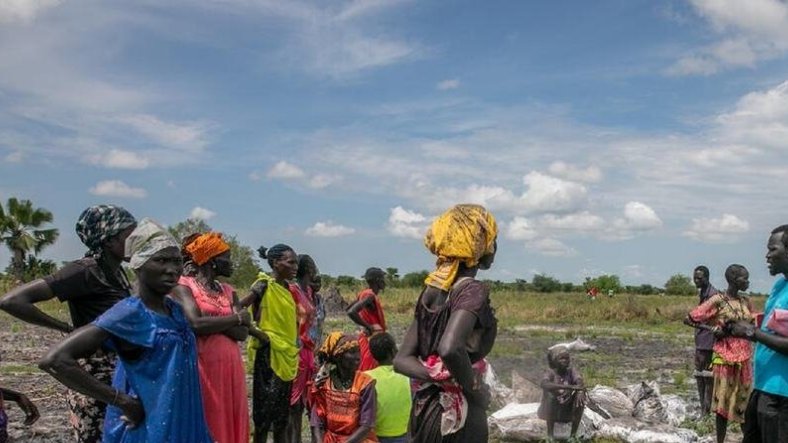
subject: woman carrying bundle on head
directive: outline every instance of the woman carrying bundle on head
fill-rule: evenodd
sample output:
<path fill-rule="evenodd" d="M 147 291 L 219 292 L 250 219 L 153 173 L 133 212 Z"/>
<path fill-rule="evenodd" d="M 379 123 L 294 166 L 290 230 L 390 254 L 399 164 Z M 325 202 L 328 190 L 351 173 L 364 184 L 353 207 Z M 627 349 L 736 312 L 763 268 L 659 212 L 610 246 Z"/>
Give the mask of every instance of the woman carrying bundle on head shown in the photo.
<path fill-rule="evenodd" d="M 311 390 L 312 408 L 310 421 L 317 443 L 369 443 L 378 442 L 374 429 L 376 421 L 376 395 L 374 379 L 369 375 L 357 370 L 360 358 L 357 336 L 334 331 L 327 338 L 318 352 L 319 357 L 323 364 L 315 379 L 314 385 Z"/>
<path fill-rule="evenodd" d="M 254 426 L 253 439 L 254 443 L 266 443 L 269 431 L 273 432 L 274 443 L 284 443 L 288 440 L 286 430 L 289 418 L 292 383 L 296 376 L 299 362 L 297 307 L 293 293 L 289 290 L 289 281 L 295 277 L 298 270 L 297 255 L 291 247 L 283 244 L 278 244 L 268 249 L 261 247 L 258 251 L 262 258 L 266 259 L 273 272 L 270 276 L 261 272 L 252 287 L 251 294 L 241 301 L 241 306 L 251 306 L 254 325 L 248 330 L 251 337 L 247 345 L 247 362 L 251 367 L 253 376 L 252 415 Z"/>
<path fill-rule="evenodd" d="M 364 277 L 368 287 L 359 293 L 355 302 L 347 308 L 347 313 L 351 320 L 362 328 L 359 334 L 359 341 L 361 360 L 358 371 L 364 371 L 376 368 L 378 363 L 371 354 L 369 347 L 369 339 L 373 334 L 386 331 L 385 316 L 378 296 L 386 288 L 385 273 L 380 268 L 372 267 L 366 270 Z"/>
<path fill-rule="evenodd" d="M 131 294 L 131 285 L 121 265 L 124 259 L 124 247 L 126 239 L 136 226 L 136 219 L 122 207 L 110 205 L 96 205 L 83 210 L 76 224 L 76 233 L 88 250 L 83 258 L 68 263 L 55 273 L 14 288 L 0 299 L 0 309 L 26 322 L 68 333 L 92 322 L 111 307 Z M 96 443 L 101 441 L 106 403 L 70 390 L 65 394 L 70 411 L 70 420 L 78 443 Z M 107 384 L 111 382 L 117 356 L 105 349 L 97 348 L 95 353 L 82 357 L 79 363 L 90 375 Z M 36 304 L 53 298 L 68 303 L 71 324 L 58 320 L 39 309 Z"/>
<path fill-rule="evenodd" d="M 126 241 L 126 253 L 137 276 L 138 294 L 120 301 L 93 322 L 81 328 L 52 348 L 40 363 L 40 367 L 68 387 L 108 405 L 105 423 L 103 441 L 125 443 L 170 442 L 213 443 L 205 419 L 199 379 L 195 336 L 180 305 L 167 296 L 177 286 L 182 270 L 182 258 L 177 241 L 161 226 L 149 219 L 143 219 Z M 104 344 L 117 351 L 119 363 L 112 387 L 93 376 L 77 363 L 78 359 L 92 354 Z"/>
<path fill-rule="evenodd" d="M 194 267 L 193 276 L 182 276 L 173 293 L 174 297 L 181 305 L 197 338 L 199 368 L 205 414 L 212 435 L 217 443 L 249 443 L 249 420 L 245 374 L 238 342 L 246 339 L 251 321 L 249 312 L 241 308 L 234 289 L 230 285 L 218 281 L 217 277 L 231 277 L 233 270 L 229 246 L 222 238 L 222 234 L 211 232 L 190 238 L 185 244 L 184 251 Z"/>
<path fill-rule="evenodd" d="M 438 257 L 437 269 L 430 274 L 416 305 L 415 319 L 407 331 L 394 363 L 395 370 L 415 380 L 419 385 L 414 397 L 409 433 L 412 443 L 456 442 L 471 443 L 487 441 L 488 433 L 486 411 L 489 401 L 489 390 L 482 381 L 486 366 L 485 356 L 491 351 L 497 332 L 497 322 L 489 298 L 489 289 L 474 278 L 479 270 L 489 269 L 493 262 L 497 248 L 497 226 L 493 215 L 480 205 L 463 204 L 455 206 L 434 220 L 425 237 L 425 246 Z M 450 406 L 442 407 L 442 398 L 450 400 Z"/>

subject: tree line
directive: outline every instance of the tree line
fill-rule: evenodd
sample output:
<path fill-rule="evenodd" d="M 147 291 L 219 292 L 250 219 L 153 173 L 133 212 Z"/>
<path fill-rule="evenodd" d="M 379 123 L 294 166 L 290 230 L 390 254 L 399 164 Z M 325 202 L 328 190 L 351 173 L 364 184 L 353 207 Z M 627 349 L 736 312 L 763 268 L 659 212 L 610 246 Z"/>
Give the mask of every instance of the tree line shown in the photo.
<path fill-rule="evenodd" d="M 58 229 L 46 226 L 54 221 L 53 213 L 43 208 L 36 208 L 30 200 L 20 200 L 12 197 L 8 199 L 5 205 L 0 204 L 0 239 L 11 251 L 11 261 L 4 272 L 17 282 L 26 282 L 56 272 L 56 263 L 37 257 L 42 250 L 55 243 L 59 235 Z M 648 284 L 634 285 L 623 285 L 616 274 L 602 275 L 593 278 L 587 277 L 583 283 L 564 282 L 546 274 L 536 274 L 531 280 L 515 279 L 512 283 L 498 280 L 484 280 L 492 289 L 542 293 L 569 292 L 583 293 L 594 287 L 603 295 L 610 291 L 647 295 L 664 293 L 670 295 L 693 295 L 697 291 L 688 275 L 681 274 L 672 275 L 661 288 Z M 227 282 L 238 288 L 245 288 L 252 284 L 261 269 L 254 250 L 241 244 L 234 235 L 224 235 L 231 248 L 231 254 L 234 265 L 234 274 Z M 390 287 L 420 288 L 430 271 L 424 270 L 406 273 L 400 277 L 398 267 L 385 268 L 387 282 Z M 212 231 L 210 225 L 202 219 L 191 218 L 169 227 L 170 231 L 179 241 L 191 234 Z M 361 286 L 363 282 L 360 277 L 348 275 L 322 275 L 324 287 L 333 286 Z"/>

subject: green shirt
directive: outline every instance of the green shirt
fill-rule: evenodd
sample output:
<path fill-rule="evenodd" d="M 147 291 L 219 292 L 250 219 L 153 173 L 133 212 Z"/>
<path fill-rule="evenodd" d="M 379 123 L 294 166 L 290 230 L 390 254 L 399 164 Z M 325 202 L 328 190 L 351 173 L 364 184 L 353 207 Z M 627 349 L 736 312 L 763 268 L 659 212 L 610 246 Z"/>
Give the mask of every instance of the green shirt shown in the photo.
<path fill-rule="evenodd" d="M 377 412 L 375 432 L 378 437 L 397 437 L 407 433 L 408 423 L 411 410 L 411 397 L 410 382 L 408 377 L 394 372 L 392 365 L 386 365 L 364 372 L 376 380 L 375 386 L 377 398 Z"/>

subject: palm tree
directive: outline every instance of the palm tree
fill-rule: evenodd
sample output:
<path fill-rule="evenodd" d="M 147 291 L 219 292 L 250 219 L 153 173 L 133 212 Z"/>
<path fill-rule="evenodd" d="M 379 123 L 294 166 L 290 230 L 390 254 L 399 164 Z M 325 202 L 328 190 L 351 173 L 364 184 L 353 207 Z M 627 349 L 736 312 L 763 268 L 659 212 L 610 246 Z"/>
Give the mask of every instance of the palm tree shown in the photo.
<path fill-rule="evenodd" d="M 58 237 L 59 232 L 56 228 L 46 229 L 39 229 L 42 225 L 53 222 L 53 216 L 51 212 L 42 208 L 34 208 L 31 200 L 19 200 L 15 198 L 9 198 L 5 209 L 0 204 L 0 241 L 4 242 L 12 253 L 12 266 L 14 277 L 21 282 L 23 277 L 26 256 L 30 253 L 37 254 L 46 247 L 54 243 Z"/>

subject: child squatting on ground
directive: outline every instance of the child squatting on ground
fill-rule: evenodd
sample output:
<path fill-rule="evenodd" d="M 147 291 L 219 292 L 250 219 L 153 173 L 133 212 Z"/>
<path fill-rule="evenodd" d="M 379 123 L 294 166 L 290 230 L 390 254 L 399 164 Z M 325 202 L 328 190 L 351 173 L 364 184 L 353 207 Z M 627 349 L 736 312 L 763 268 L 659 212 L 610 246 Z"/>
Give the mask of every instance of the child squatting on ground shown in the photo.
<path fill-rule="evenodd" d="M 571 432 L 570 437 L 574 439 L 583 415 L 586 399 L 585 386 L 581 375 L 575 369 L 570 366 L 570 354 L 566 347 L 561 346 L 548 350 L 547 358 L 549 367 L 540 385 L 543 390 L 542 400 L 537 412 L 539 418 L 546 420 L 548 439 L 552 441 L 554 437 L 554 426 L 556 422 L 566 423 L 571 422 Z"/>

